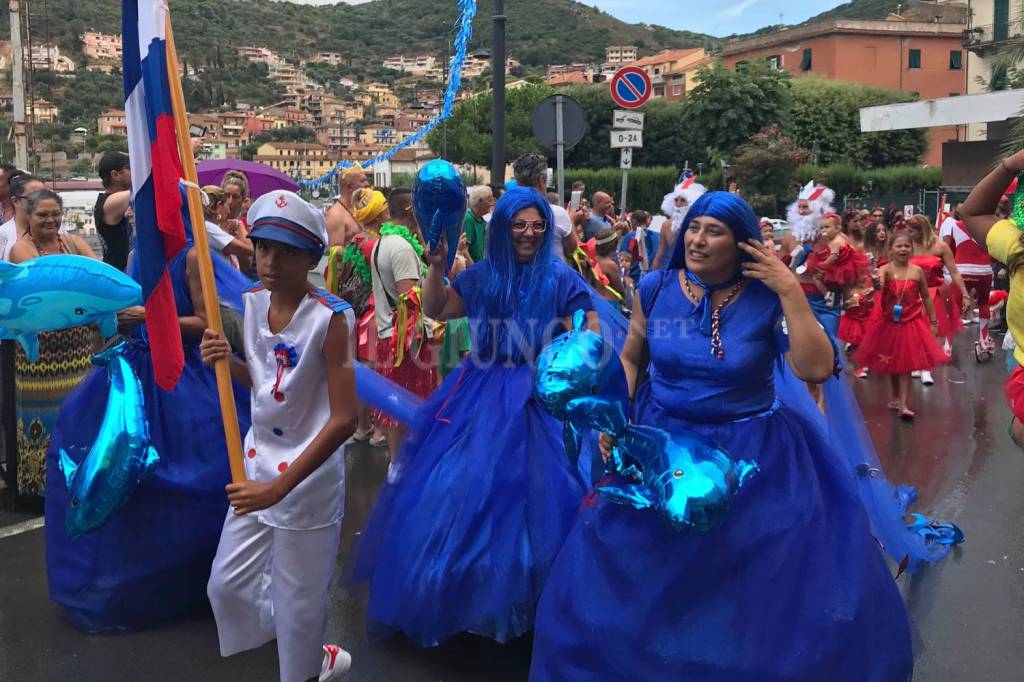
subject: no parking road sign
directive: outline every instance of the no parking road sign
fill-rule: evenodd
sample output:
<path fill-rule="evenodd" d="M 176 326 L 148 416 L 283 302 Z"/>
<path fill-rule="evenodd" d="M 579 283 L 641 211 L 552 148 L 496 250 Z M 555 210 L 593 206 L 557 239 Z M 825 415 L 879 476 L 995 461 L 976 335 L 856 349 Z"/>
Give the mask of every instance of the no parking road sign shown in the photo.
<path fill-rule="evenodd" d="M 631 109 L 641 107 L 650 97 L 652 93 L 652 85 L 648 75 L 641 67 L 627 66 L 618 70 L 610 80 L 611 95 L 615 103 L 622 108 Z"/>

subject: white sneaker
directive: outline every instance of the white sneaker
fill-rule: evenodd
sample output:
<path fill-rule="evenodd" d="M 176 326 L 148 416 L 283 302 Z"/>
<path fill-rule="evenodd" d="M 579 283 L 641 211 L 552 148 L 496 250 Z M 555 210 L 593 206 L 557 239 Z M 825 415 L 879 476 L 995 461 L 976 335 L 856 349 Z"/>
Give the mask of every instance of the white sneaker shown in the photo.
<path fill-rule="evenodd" d="M 914 378 L 921 378 L 922 373 L 919 371 L 912 371 L 911 373 L 911 377 Z"/>
<path fill-rule="evenodd" d="M 332 644 L 323 644 L 324 658 L 321 672 L 319 676 L 319 682 L 325 682 L 340 678 L 351 666 L 352 659 L 350 654 L 339 646 Z"/>
<path fill-rule="evenodd" d="M 922 385 L 933 385 L 934 381 L 933 377 L 930 371 L 925 370 L 921 372 L 921 379 Z"/>

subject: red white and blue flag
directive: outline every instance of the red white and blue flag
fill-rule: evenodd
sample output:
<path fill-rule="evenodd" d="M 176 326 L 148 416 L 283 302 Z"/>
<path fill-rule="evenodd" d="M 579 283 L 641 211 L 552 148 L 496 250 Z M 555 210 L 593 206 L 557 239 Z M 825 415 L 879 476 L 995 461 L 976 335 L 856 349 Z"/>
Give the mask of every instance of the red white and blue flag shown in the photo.
<path fill-rule="evenodd" d="M 166 30 L 167 6 L 162 0 L 123 0 L 123 73 L 132 187 L 132 201 L 136 223 L 136 245 L 134 257 L 145 302 L 147 327 L 156 382 L 165 390 L 172 390 L 185 366 L 178 318 L 168 264 L 186 245 L 179 181 L 182 177 L 182 165 L 176 141 L 175 122 L 168 76 Z"/>

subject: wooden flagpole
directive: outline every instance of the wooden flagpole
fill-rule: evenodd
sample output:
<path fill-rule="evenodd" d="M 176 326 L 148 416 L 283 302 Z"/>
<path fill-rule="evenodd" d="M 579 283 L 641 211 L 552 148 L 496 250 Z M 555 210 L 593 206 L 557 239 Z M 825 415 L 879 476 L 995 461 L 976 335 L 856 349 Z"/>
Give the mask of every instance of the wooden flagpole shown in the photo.
<path fill-rule="evenodd" d="M 185 188 L 197 256 L 207 322 L 210 329 L 223 335 L 223 329 L 213 267 L 205 225 L 205 219 L 199 190 L 194 187 Z M 178 148 L 186 181 L 197 186 L 198 180 L 187 120 L 187 115 L 171 24 L 169 8 L 166 15 L 167 67 Z M 246 481 L 241 439 L 228 360 L 217 361 L 214 368 L 216 377 L 229 461 L 233 484 Z"/>

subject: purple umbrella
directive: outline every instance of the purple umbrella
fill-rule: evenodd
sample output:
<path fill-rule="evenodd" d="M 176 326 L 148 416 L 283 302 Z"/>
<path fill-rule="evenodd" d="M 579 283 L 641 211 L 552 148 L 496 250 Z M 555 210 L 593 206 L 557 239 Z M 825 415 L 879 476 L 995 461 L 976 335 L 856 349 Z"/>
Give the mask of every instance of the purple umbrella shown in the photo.
<path fill-rule="evenodd" d="M 197 169 L 199 185 L 219 185 L 227 172 L 232 170 L 244 172 L 248 179 L 251 199 L 255 199 L 269 192 L 280 189 L 294 192 L 298 192 L 299 184 L 285 174 L 265 164 L 237 159 L 225 159 L 221 160 L 206 160 L 199 162 Z"/>

